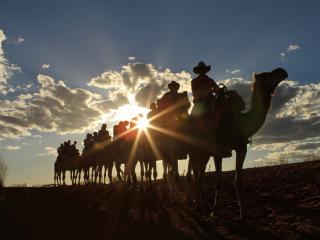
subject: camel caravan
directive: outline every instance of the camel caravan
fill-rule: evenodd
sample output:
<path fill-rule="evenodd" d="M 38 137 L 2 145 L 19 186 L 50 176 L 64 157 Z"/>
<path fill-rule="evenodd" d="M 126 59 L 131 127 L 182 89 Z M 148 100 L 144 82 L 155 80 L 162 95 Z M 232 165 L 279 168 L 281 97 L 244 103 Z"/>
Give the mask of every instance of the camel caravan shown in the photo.
<path fill-rule="evenodd" d="M 106 174 L 108 174 L 109 182 L 112 186 L 112 168 L 115 167 L 119 181 L 137 183 L 135 168 L 139 161 L 141 179 L 145 178 L 149 183 L 157 179 L 156 161 L 162 160 L 164 169 L 163 178 L 178 181 L 179 177 L 178 168 L 178 160 L 189 159 L 187 175 L 187 181 L 195 183 L 195 194 L 197 206 L 201 209 L 203 198 L 202 188 L 205 169 L 210 157 L 213 157 L 216 171 L 216 180 L 215 207 L 219 204 L 219 196 L 221 181 L 222 159 L 231 156 L 234 149 L 236 156 L 236 161 L 234 187 L 240 204 L 240 217 L 243 213 L 243 207 L 241 195 L 241 174 L 247 151 L 247 146 L 251 137 L 259 130 L 265 121 L 269 109 L 271 105 L 271 98 L 278 84 L 289 76 L 283 68 L 278 68 L 270 72 L 253 73 L 252 93 L 250 109 L 245 110 L 245 103 L 242 97 L 234 90 L 229 90 L 222 84 L 218 84 L 206 74 L 212 69 L 202 61 L 192 69 L 197 76 L 191 81 L 193 104 L 191 112 L 189 113 L 190 104 L 187 92 L 179 92 L 179 83 L 173 81 L 168 85 L 169 91 L 154 103 L 150 104 L 150 111 L 147 115 L 148 126 L 145 130 L 138 125 L 143 120 L 143 116 L 138 116 L 130 121 L 121 121 L 113 127 L 113 138 L 107 130 L 107 125 L 103 124 L 100 130 L 86 136 L 82 153 L 76 148 L 76 143 L 66 142 L 58 147 L 58 156 L 54 167 L 55 173 L 54 178 L 57 185 L 65 184 L 65 173 L 69 170 L 72 184 L 80 184 L 82 176 L 84 184 L 106 184 Z M 190 196 L 187 186 L 187 198 Z M 123 163 L 124 171 L 120 170 Z"/>

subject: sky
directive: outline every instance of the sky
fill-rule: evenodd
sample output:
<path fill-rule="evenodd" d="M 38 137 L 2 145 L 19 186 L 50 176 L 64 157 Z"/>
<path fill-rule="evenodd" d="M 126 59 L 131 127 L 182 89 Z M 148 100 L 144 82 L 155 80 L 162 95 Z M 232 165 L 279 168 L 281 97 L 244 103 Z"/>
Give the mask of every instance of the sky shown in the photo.
<path fill-rule="evenodd" d="M 122 114 L 130 112 L 127 107 L 133 104 L 142 107 L 148 105 L 147 96 L 152 96 L 152 100 L 160 97 L 167 89 L 167 84 L 174 79 L 181 84 L 180 90 L 190 91 L 190 82 L 193 77 L 192 69 L 201 59 L 213 68 L 208 74 L 218 82 L 223 82 L 231 89 L 236 89 L 249 103 L 252 73 L 270 71 L 278 67 L 285 67 L 290 77 L 279 86 L 273 98 L 273 104 L 263 128 L 254 136 L 245 163 L 245 167 L 255 167 L 280 158 L 289 157 L 290 161 L 306 160 L 314 155 L 320 155 L 320 86 L 318 73 L 319 69 L 320 49 L 319 40 L 320 4 L 316 1 L 174 1 L 29 1 L 1 0 L 0 35 L 0 153 L 8 166 L 7 185 L 24 184 L 32 185 L 52 183 L 56 148 L 64 141 L 71 139 L 81 143 L 87 133 L 98 129 L 104 121 L 110 129 Z M 234 158 L 224 160 L 224 170 L 234 169 Z M 180 171 L 186 170 L 186 161 L 181 161 Z M 210 162 L 211 170 L 214 163 Z"/>

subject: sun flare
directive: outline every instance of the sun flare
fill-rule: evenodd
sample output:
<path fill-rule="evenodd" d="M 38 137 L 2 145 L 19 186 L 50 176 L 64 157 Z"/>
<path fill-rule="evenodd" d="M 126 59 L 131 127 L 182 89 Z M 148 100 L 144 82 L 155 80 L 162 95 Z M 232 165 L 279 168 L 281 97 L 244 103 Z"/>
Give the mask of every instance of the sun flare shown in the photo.
<path fill-rule="evenodd" d="M 149 122 L 147 118 L 146 117 L 142 117 L 138 119 L 137 123 L 137 127 L 142 130 L 146 130 L 149 126 Z"/>

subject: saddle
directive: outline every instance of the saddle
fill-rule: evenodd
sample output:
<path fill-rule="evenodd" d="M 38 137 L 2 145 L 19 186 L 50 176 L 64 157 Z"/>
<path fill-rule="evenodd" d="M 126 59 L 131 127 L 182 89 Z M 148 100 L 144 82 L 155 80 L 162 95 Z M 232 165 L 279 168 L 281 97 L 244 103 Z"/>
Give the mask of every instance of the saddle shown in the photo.
<path fill-rule="evenodd" d="M 236 131 L 235 133 L 237 120 L 243 110 L 245 110 L 245 103 L 243 99 L 237 91 L 233 90 L 227 90 L 223 84 L 223 91 L 219 94 L 215 103 L 215 110 L 212 116 L 212 122 L 213 140 L 214 146 L 219 146 L 223 147 L 226 151 L 218 151 L 224 153 L 222 157 L 231 157 L 231 150 L 232 146 L 236 143 Z"/>

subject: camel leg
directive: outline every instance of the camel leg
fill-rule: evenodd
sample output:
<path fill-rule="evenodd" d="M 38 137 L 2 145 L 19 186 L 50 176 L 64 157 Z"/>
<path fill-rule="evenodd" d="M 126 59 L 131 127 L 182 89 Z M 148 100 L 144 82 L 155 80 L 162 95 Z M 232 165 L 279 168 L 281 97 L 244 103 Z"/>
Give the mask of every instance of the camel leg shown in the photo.
<path fill-rule="evenodd" d="M 161 161 L 163 162 L 163 179 L 165 183 L 167 181 L 168 171 L 168 164 L 165 160 Z"/>
<path fill-rule="evenodd" d="M 57 173 L 57 177 L 58 185 L 60 186 L 62 184 L 61 177 L 61 171 L 58 171 Z"/>
<path fill-rule="evenodd" d="M 90 168 L 86 167 L 85 171 L 86 175 L 86 184 L 90 184 Z"/>
<path fill-rule="evenodd" d="M 70 170 L 70 175 L 71 185 L 74 185 L 74 174 L 73 170 Z"/>
<path fill-rule="evenodd" d="M 150 180 L 151 178 L 151 169 L 153 169 L 153 176 L 155 183 L 157 179 L 157 171 L 156 160 L 154 160 L 151 162 L 150 175 Z"/>
<path fill-rule="evenodd" d="M 73 176 L 72 171 L 69 172 L 70 174 L 71 185 L 73 185 L 73 178 L 72 180 Z"/>
<path fill-rule="evenodd" d="M 144 166 L 143 162 L 141 160 L 139 161 L 140 165 L 140 169 L 141 183 L 141 187 L 143 187 L 144 177 L 145 173 Z"/>
<path fill-rule="evenodd" d="M 240 218 L 241 220 L 244 216 L 245 212 L 244 208 L 243 201 L 241 194 L 242 187 L 241 182 L 241 176 L 243 165 L 247 151 L 247 149 L 246 145 L 241 149 L 237 149 L 236 152 L 236 169 L 235 174 L 234 185 L 237 196 L 239 202 L 240 212 Z"/>
<path fill-rule="evenodd" d="M 78 178 L 78 184 L 80 187 L 81 173 L 81 169 L 79 169 L 77 170 L 78 174 L 77 172 Z"/>
<path fill-rule="evenodd" d="M 83 175 L 85 185 L 87 185 L 89 183 L 88 176 L 88 170 L 85 166 L 83 169 L 84 174 Z"/>
<path fill-rule="evenodd" d="M 62 184 L 65 185 L 66 185 L 65 180 L 65 171 L 62 171 Z"/>
<path fill-rule="evenodd" d="M 103 184 L 106 184 L 107 180 L 107 175 L 108 165 L 106 164 L 104 165 L 103 180 Z"/>
<path fill-rule="evenodd" d="M 91 185 L 93 182 L 93 167 L 89 167 L 88 170 L 88 181 Z"/>
<path fill-rule="evenodd" d="M 123 181 L 121 175 L 122 171 L 121 168 L 121 164 L 119 162 L 115 162 L 115 165 L 117 173 L 117 177 L 120 182 L 122 182 Z"/>
<path fill-rule="evenodd" d="M 193 161 L 191 153 L 189 156 L 188 167 L 188 168 L 186 176 L 186 189 L 185 202 L 187 203 L 191 202 L 191 185 L 192 177 L 191 173 L 192 175 L 192 171 L 193 165 L 192 167 Z"/>
<path fill-rule="evenodd" d="M 54 185 L 57 185 L 57 171 L 55 169 L 54 174 Z"/>
<path fill-rule="evenodd" d="M 174 175 L 174 179 L 177 183 L 179 181 L 179 177 L 178 166 L 178 159 L 173 159 L 172 162 L 172 167 Z"/>
<path fill-rule="evenodd" d="M 103 166 L 101 165 L 100 164 L 97 168 L 98 182 L 98 184 L 101 184 L 102 182 L 102 174 Z"/>
<path fill-rule="evenodd" d="M 203 207 L 203 201 L 204 197 L 203 190 L 204 176 L 206 168 L 207 163 L 210 157 L 202 156 L 201 161 L 199 177 L 199 189 L 201 204 Z"/>
<path fill-rule="evenodd" d="M 215 168 L 216 176 L 216 186 L 215 193 L 214 208 L 216 209 L 217 207 L 220 190 L 221 182 L 222 165 L 222 158 L 217 156 L 215 156 L 214 159 Z"/>
<path fill-rule="evenodd" d="M 99 169 L 100 171 L 100 166 L 96 166 L 95 169 L 95 176 L 94 174 L 95 178 L 95 181 L 94 179 L 95 184 L 98 184 L 99 182 L 99 178 L 98 177 L 100 176 L 99 171 L 100 173 Z"/>
<path fill-rule="evenodd" d="M 112 174 L 113 164 L 112 162 L 108 167 L 107 169 L 108 171 L 108 175 L 110 186 L 113 186 Z"/>
<path fill-rule="evenodd" d="M 145 176 L 147 184 L 151 183 L 150 182 L 151 176 L 151 166 L 150 162 L 144 162 L 145 170 Z"/>

